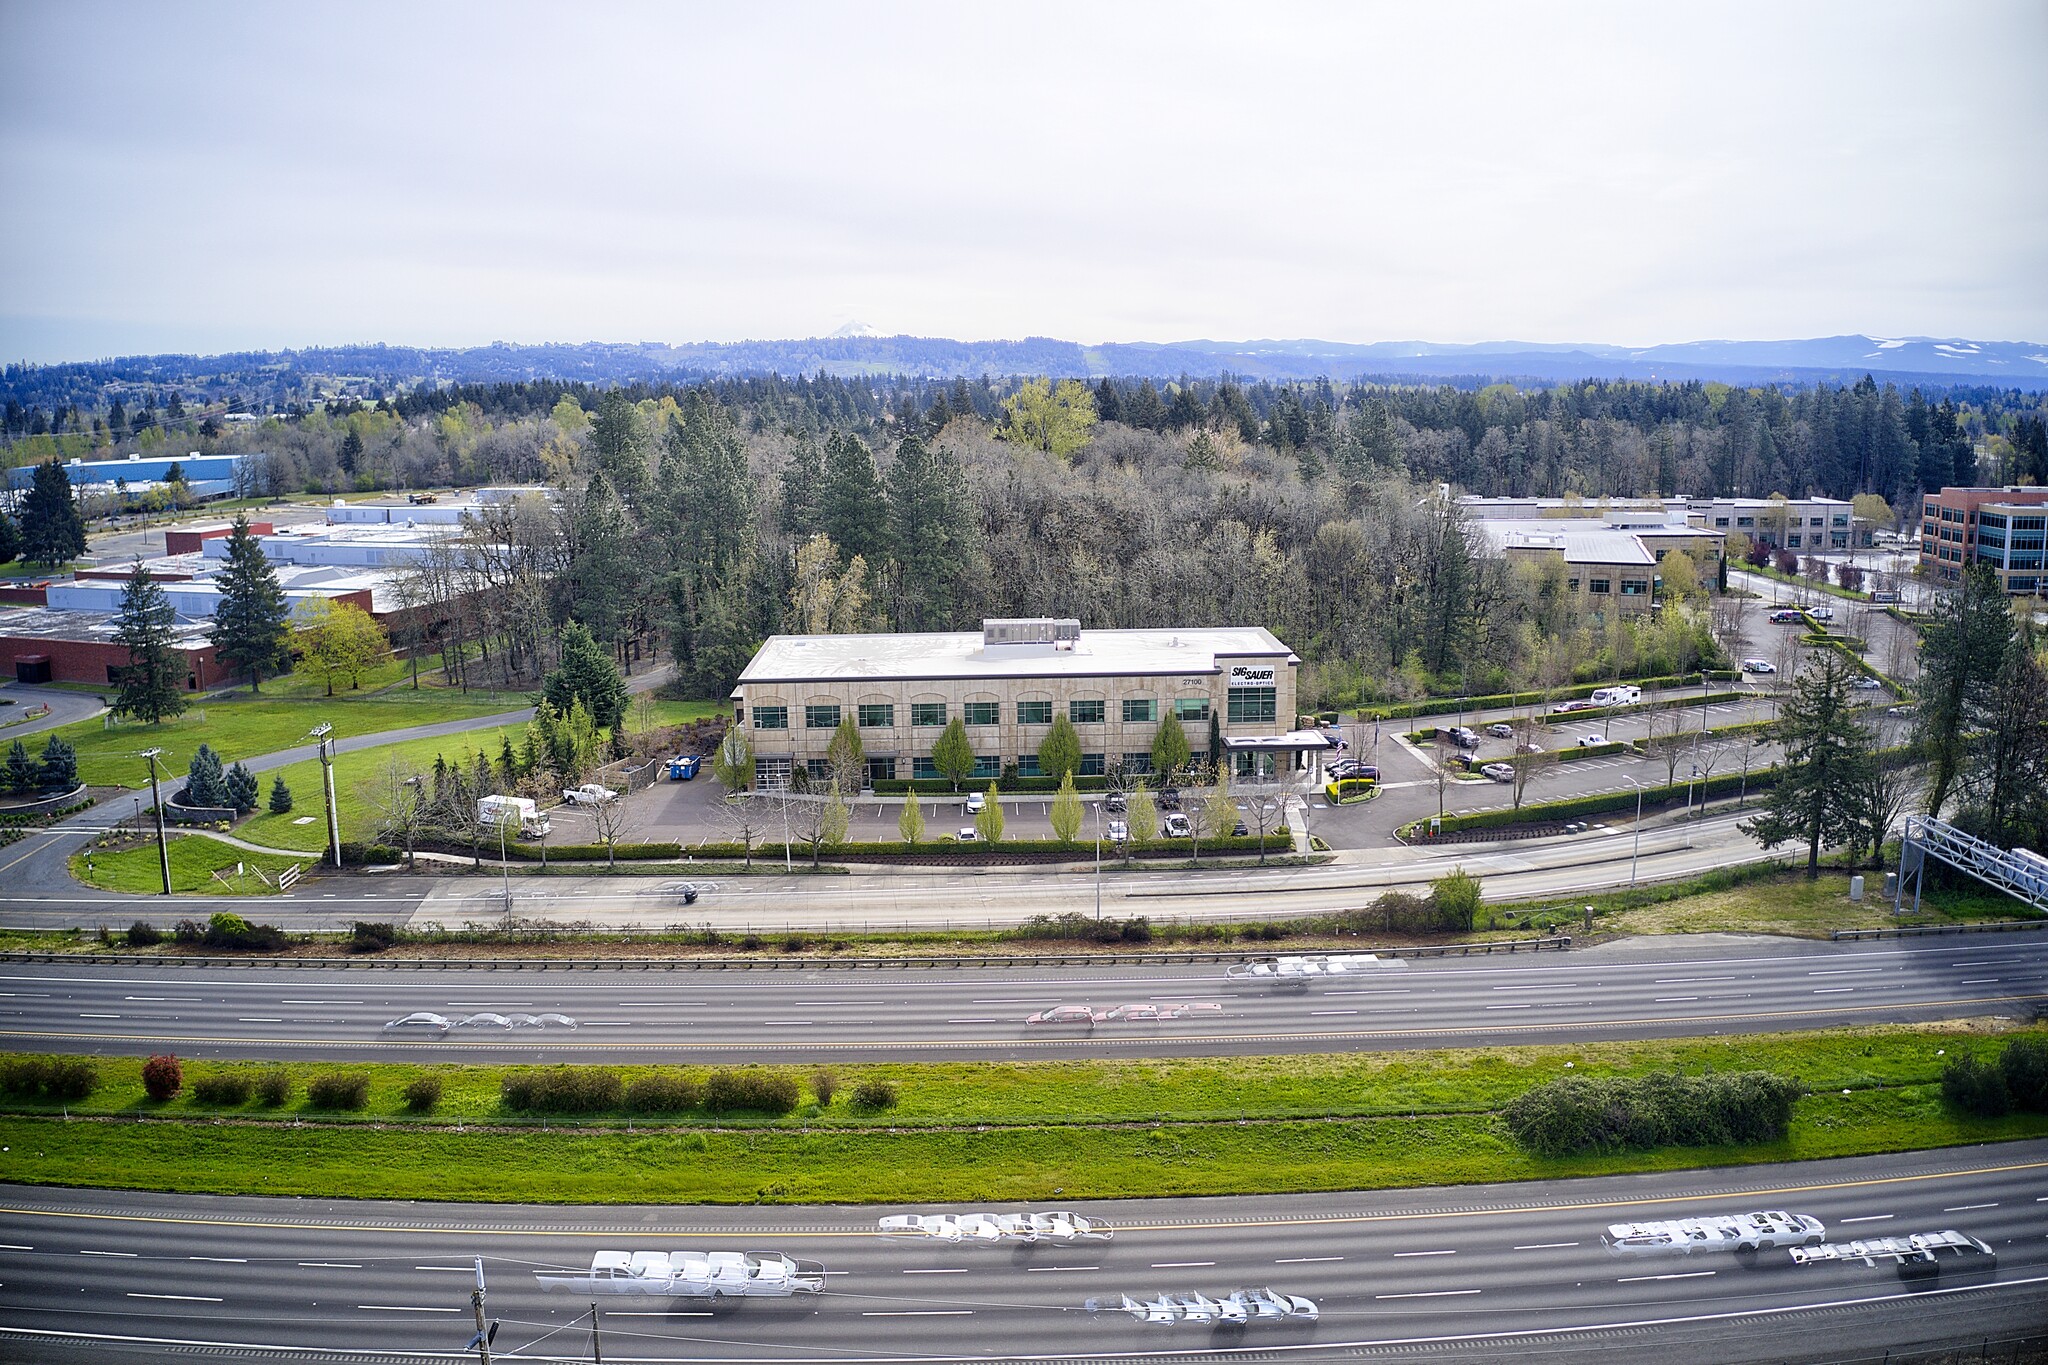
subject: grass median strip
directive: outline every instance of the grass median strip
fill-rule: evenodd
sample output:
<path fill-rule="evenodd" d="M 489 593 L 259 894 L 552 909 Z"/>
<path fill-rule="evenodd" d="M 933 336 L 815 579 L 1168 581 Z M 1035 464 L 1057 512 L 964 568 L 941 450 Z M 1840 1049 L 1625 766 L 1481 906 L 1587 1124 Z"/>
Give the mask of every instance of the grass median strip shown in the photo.
<path fill-rule="evenodd" d="M 2014 1031 L 1985 1023 L 1834 1030 L 1755 1037 L 1389 1054 L 1040 1064 L 931 1063 L 834 1068 L 842 1098 L 820 1107 L 812 1068 L 759 1068 L 801 1081 L 806 1102 L 780 1119 L 685 1114 L 657 1120 L 615 1112 L 576 1118 L 508 1114 L 498 1100 L 507 1067 L 292 1065 L 293 1097 L 280 1107 L 201 1105 L 191 1095 L 203 1077 L 264 1067 L 186 1061 L 185 1094 L 163 1105 L 142 1097 L 139 1059 L 100 1059 L 100 1091 L 67 1104 L 10 1100 L 0 1130 L 9 1180 L 173 1191 L 551 1202 L 871 1201 L 1133 1196 L 1363 1188 L 1669 1169 L 1902 1150 L 2048 1134 L 2048 1116 L 1977 1120 L 1944 1107 L 1936 1078 L 1949 1056 L 1991 1049 Z M 1740 1148 L 1686 1148 L 1556 1159 L 1533 1156 L 1512 1143 L 1496 1114 L 1509 1099 L 1558 1076 L 1712 1069 L 1776 1070 L 1810 1086 L 1785 1141 Z M 369 1075 L 369 1104 L 354 1116 L 307 1107 L 308 1082 L 343 1071 Z M 864 1111 L 846 1100 L 864 1081 L 893 1082 L 897 1106 Z M 425 1116 L 405 1111 L 406 1088 L 429 1075 L 442 1081 L 439 1103 Z M 655 1068 L 613 1067 L 630 1082 Z"/>

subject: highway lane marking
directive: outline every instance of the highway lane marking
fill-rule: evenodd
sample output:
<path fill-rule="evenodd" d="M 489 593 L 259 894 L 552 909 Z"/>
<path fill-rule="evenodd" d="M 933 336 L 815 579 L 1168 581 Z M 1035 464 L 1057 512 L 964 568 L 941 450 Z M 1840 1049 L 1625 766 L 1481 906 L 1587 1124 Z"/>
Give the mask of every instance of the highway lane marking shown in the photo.
<path fill-rule="evenodd" d="M 937 1269 L 905 1269 L 902 1273 L 909 1275 L 951 1274 L 960 1274 L 969 1273 L 968 1268 L 941 1268 Z"/>
<path fill-rule="evenodd" d="M 200 1256 L 190 1256 L 187 1260 L 204 1262 L 246 1264 L 248 1258 L 231 1258 Z"/>
<path fill-rule="evenodd" d="M 474 1267 L 458 1266 L 415 1265 L 415 1271 L 433 1271 L 463 1273 L 472 1273 Z"/>
<path fill-rule="evenodd" d="M 457 1313 L 465 1311 L 457 1307 L 423 1307 L 380 1305 L 355 1305 L 357 1309 L 365 1311 L 383 1311 L 437 1313 Z"/>
<path fill-rule="evenodd" d="M 1518 1245 L 1513 1247 L 1514 1250 L 1556 1249 L 1579 1247 L 1580 1242 L 1561 1242 L 1559 1243 Z"/>
<path fill-rule="evenodd" d="M 1812 970 L 1806 973 L 1810 976 L 1827 976 L 1851 974 L 1874 974 L 1887 970 L 1883 968 L 1856 968 L 1852 969 L 1840 969 Z"/>
<path fill-rule="evenodd" d="M 1699 997 L 1691 996 L 1684 997 L 1660 997 L 1655 999 L 1652 1003 L 1670 1003 L 1689 1002 L 1696 1001 Z"/>
<path fill-rule="evenodd" d="M 634 1316 L 666 1317 L 677 1316 L 696 1316 L 709 1317 L 714 1315 L 708 1310 L 605 1310 L 605 1317 Z"/>
<path fill-rule="evenodd" d="M 269 1023 L 284 1022 L 283 1018 L 261 1017 L 245 1017 L 238 1019 L 238 1022 L 252 1022 Z"/>
<path fill-rule="evenodd" d="M 0 1250 L 32 1251 L 34 1246 L 21 1244 L 0 1244 Z"/>
<path fill-rule="evenodd" d="M 216 1297 L 135 1292 L 131 1291 L 126 1294 L 127 1297 L 161 1300 L 222 1303 L 223 1299 Z"/>
<path fill-rule="evenodd" d="M 120 1014 L 98 1013 L 82 1013 L 77 1016 L 83 1019 L 95 1019 L 118 1020 L 122 1018 Z"/>
<path fill-rule="evenodd" d="M 1274 1264 L 1299 1264 L 1342 1261 L 1346 1258 L 1342 1256 L 1323 1256 L 1321 1257 L 1307 1257 L 1285 1258 L 1276 1260 Z"/>
<path fill-rule="evenodd" d="M 1684 978 L 1655 979 L 1652 984 L 1701 984 L 1729 982 L 1738 979 L 1733 975 Z"/>
<path fill-rule="evenodd" d="M 120 1258 L 137 1258 L 139 1254 L 135 1253 L 115 1251 L 81 1250 L 79 1254 L 89 1256 Z"/>
<path fill-rule="evenodd" d="M 1887 1214 L 1885 1215 L 1872 1215 L 1841 1219 L 1837 1221 L 1843 1225 L 1872 1221 L 1883 1221 L 1892 1219 L 1895 1215 Z"/>
<path fill-rule="evenodd" d="M 198 1003 L 202 1002 L 202 998 L 196 997 L 131 996 L 123 997 L 128 1002 L 159 1002 Z"/>
<path fill-rule="evenodd" d="M 1983 979 L 1975 979 L 1965 980 L 1958 983 L 1959 985 L 1980 984 L 1997 984 L 1999 979 L 1993 978 L 1985 978 Z"/>
<path fill-rule="evenodd" d="M 1374 1295 L 1377 1300 L 1461 1296 L 1481 1294 L 1481 1289 L 1464 1289 L 1447 1291 L 1421 1291 Z"/>
<path fill-rule="evenodd" d="M 1631 1277 L 1621 1277 L 1616 1283 L 1628 1283 L 1673 1280 L 1714 1276 L 1718 1272 L 1711 1270 L 1706 1271 L 1668 1273 L 1666 1274 Z"/>
<path fill-rule="evenodd" d="M 1100 1271 L 1100 1266 L 1033 1266 L 1026 1268 L 1026 1273 L 1053 1272 Z"/>
<path fill-rule="evenodd" d="M 1153 1263 L 1149 1268 L 1189 1268 L 1214 1266 L 1217 1262 L 1211 1261 L 1183 1261 L 1185 1262 Z"/>
<path fill-rule="evenodd" d="M 1118 1231 L 1177 1233 L 1262 1227 L 1314 1227 L 1529 1214 L 1565 1213 L 1714 1200 L 1762 1200 L 1788 1195 L 1915 1184 L 2048 1169 L 2048 1160 L 1948 1171 L 1735 1190 L 1724 1193 L 1619 1198 L 1554 1204 L 1417 1212 L 1128 1225 Z M 0 1206 L 0 1215 L 92 1222 L 355 1233 L 401 1231 L 426 1235 L 575 1238 L 648 1236 L 731 1239 L 735 1229 L 703 1231 L 652 1229 L 643 1232 L 620 1229 L 547 1229 L 487 1226 L 451 1227 L 393 1222 L 348 1224 L 305 1221 L 244 1220 L 127 1213 L 109 1213 Z M 794 1231 L 771 1227 L 758 1235 L 797 1238 L 874 1238 L 871 1227 Z M 1307 1263 L 1344 1257 L 1283 1258 L 1275 1264 Z M 81 1252 L 85 1254 L 133 1256 L 137 1253 Z"/>
<path fill-rule="evenodd" d="M 1432 1250 L 1428 1251 L 1416 1251 L 1397 1253 L 1392 1253 L 1396 1258 L 1450 1255 L 1457 1254 L 1456 1250 Z"/>
<path fill-rule="evenodd" d="M 316 999 L 283 999 L 279 1003 L 285 1005 L 361 1005 L 367 1002 L 360 1000 Z"/>
<path fill-rule="evenodd" d="M 863 1312 L 861 1316 L 947 1316 L 972 1315 L 973 1310 L 868 1310 Z"/>
<path fill-rule="evenodd" d="M 301 1268 L 362 1268 L 361 1264 L 350 1263 L 307 1262 L 296 1263 Z"/>
<path fill-rule="evenodd" d="M 946 1021 L 950 1024 L 1006 1022 L 995 1017 L 967 1017 L 963 1018 L 951 1018 Z"/>
<path fill-rule="evenodd" d="M 1313 1016 L 1351 1016 L 1356 1015 L 1361 1012 L 1357 1010 L 1319 1010 L 1309 1012 Z"/>
<path fill-rule="evenodd" d="M 1999 1207 L 1998 1202 L 1991 1202 L 1945 1208 L 1943 1212 L 1965 1211 Z"/>
<path fill-rule="evenodd" d="M 1838 988 L 1817 988 L 1813 993 L 1817 994 L 1832 993 L 1847 993 L 1851 992 L 1856 988 L 1850 987 L 1840 987 Z"/>

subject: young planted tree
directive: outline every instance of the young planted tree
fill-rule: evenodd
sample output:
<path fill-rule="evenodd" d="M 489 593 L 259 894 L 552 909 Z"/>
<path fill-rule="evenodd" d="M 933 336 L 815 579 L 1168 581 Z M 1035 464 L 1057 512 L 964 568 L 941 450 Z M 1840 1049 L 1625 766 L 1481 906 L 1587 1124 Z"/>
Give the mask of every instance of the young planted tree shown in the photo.
<path fill-rule="evenodd" d="M 1227 760 L 1216 764 L 1214 784 L 1202 799 L 1194 805 L 1194 810 L 1202 818 L 1191 820 L 1197 832 L 1196 856 L 1199 857 L 1199 841 L 1205 825 L 1207 838 L 1218 839 L 1231 835 L 1241 815 L 1232 788 L 1232 781 Z"/>
<path fill-rule="evenodd" d="M 853 713 L 843 713 L 841 721 L 828 745 L 826 756 L 832 770 L 832 780 L 835 790 L 857 792 L 863 787 L 865 777 L 864 748 Z"/>
<path fill-rule="evenodd" d="M 292 810 L 294 804 L 292 794 L 281 773 L 274 776 L 268 800 L 268 809 L 273 814 L 287 814 Z"/>
<path fill-rule="evenodd" d="M 182 795 L 182 803 L 191 806 L 222 807 L 230 804 L 224 767 L 218 755 L 209 745 L 201 743 L 189 763 L 187 782 Z"/>
<path fill-rule="evenodd" d="M 1126 862 L 1136 847 L 1148 844 L 1158 836 L 1159 818 L 1155 799 L 1150 788 L 1139 787 L 1129 795 L 1126 819 L 1129 837 L 1125 845 Z"/>
<path fill-rule="evenodd" d="M 275 572 L 256 537 L 250 531 L 246 516 L 238 516 L 228 537 L 226 564 L 218 579 L 219 597 L 209 636 L 222 663 L 248 674 L 252 691 L 259 691 L 263 673 L 283 671 L 290 663 L 288 618 L 291 614 Z"/>
<path fill-rule="evenodd" d="M 226 773 L 223 788 L 227 804 L 242 815 L 254 810 L 257 802 L 258 792 L 257 778 L 240 762 L 236 762 Z"/>
<path fill-rule="evenodd" d="M 846 843 L 850 832 L 850 812 L 840 787 L 835 784 L 828 793 L 822 816 L 821 845 L 837 847 Z"/>
<path fill-rule="evenodd" d="M 1053 721 L 1037 752 L 1041 776 L 1063 780 L 1077 772 L 1081 762 L 1081 748 L 1079 736 L 1068 716 L 1063 713 L 1056 713 Z"/>
<path fill-rule="evenodd" d="M 39 763 L 41 787 L 47 792 L 68 792 L 78 786 L 78 769 L 75 747 L 53 732 L 44 746 Z"/>
<path fill-rule="evenodd" d="M 115 619 L 114 641 L 128 652 L 128 663 L 120 672 L 119 690 L 111 710 L 117 716 L 128 715 L 152 724 L 177 716 L 186 708 L 182 685 L 189 669 L 173 645 L 174 611 L 161 587 L 155 583 L 148 571 L 139 564 L 128 578 Z"/>
<path fill-rule="evenodd" d="M 1073 776 L 1070 772 L 1062 777 L 1060 786 L 1051 804 L 1049 818 L 1055 836 L 1062 843 L 1073 843 L 1083 821 L 1083 807 L 1074 784 Z"/>
<path fill-rule="evenodd" d="M 414 866 L 417 842 L 429 823 L 430 804 L 422 775 L 394 756 L 359 785 L 358 792 L 375 818 L 375 836 L 378 841 L 402 849 L 409 867 Z"/>
<path fill-rule="evenodd" d="M 40 775 L 36 762 L 31 758 L 23 741 L 15 740 L 9 750 L 2 777 L 9 794 L 25 796 L 35 791 L 40 784 Z"/>
<path fill-rule="evenodd" d="M 956 715 L 948 723 L 934 747 L 932 757 L 934 766 L 940 774 L 949 780 L 955 793 L 959 790 L 961 784 L 974 774 L 976 758 L 963 721 Z"/>
<path fill-rule="evenodd" d="M 744 730 L 736 726 L 726 731 L 712 757 L 712 774 L 727 794 L 728 801 L 751 789 L 755 781 L 756 763 L 751 743 Z"/>
<path fill-rule="evenodd" d="M 337 679 L 348 677 L 352 689 L 358 687 L 361 671 L 373 667 L 390 653 L 390 639 L 370 614 L 353 604 L 321 599 L 307 604 L 300 613 L 299 643 L 307 666 L 324 680 L 327 696 L 333 696 Z"/>
<path fill-rule="evenodd" d="M 1169 710 L 1160 720 L 1151 747 L 1152 769 L 1162 783 L 1171 785 L 1177 776 L 1189 763 L 1191 751 L 1185 730 L 1180 720 Z"/>
<path fill-rule="evenodd" d="M 771 808 L 770 804 L 749 793 L 730 794 L 718 804 L 717 813 L 720 823 L 742 846 L 745 865 L 751 867 L 753 848 L 768 830 L 772 818 L 779 818 L 779 813 Z"/>
<path fill-rule="evenodd" d="M 975 824 L 977 835 L 982 841 L 993 844 L 1002 840 L 1005 826 L 1005 817 L 1001 807 L 996 783 L 991 782 L 986 790 L 983 810 L 976 815 Z"/>
<path fill-rule="evenodd" d="M 1858 791 L 1872 758 L 1870 739 L 1855 712 L 1851 684 L 1858 671 L 1835 650 L 1820 651 L 1802 673 L 1781 706 L 1775 731 L 1785 753 L 1783 772 L 1761 815 L 1741 827 L 1768 850 L 1793 839 L 1807 843 L 1807 877 L 1817 877 L 1821 847 L 1853 841 L 1860 832 Z"/>
<path fill-rule="evenodd" d="M 919 799 L 913 791 L 906 800 L 897 823 L 899 835 L 904 843 L 914 847 L 923 839 L 926 827 Z"/>

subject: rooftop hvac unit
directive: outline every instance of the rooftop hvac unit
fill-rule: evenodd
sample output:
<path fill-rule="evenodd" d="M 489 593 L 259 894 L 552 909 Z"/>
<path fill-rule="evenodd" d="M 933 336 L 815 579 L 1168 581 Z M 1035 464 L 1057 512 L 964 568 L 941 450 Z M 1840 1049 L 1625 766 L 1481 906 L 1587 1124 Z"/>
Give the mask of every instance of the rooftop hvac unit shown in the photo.
<path fill-rule="evenodd" d="M 1080 638 L 1081 628 L 1078 620 L 1069 618 L 1008 618 L 1004 619 L 984 619 L 982 627 L 984 648 L 1004 646 L 1049 645 L 1057 649 L 1072 649 Z"/>

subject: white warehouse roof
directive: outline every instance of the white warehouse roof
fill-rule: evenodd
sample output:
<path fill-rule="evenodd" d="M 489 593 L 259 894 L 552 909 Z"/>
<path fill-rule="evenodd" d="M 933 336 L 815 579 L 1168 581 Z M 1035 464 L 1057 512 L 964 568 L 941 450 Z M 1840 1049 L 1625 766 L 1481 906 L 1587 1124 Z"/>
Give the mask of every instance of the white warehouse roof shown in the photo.
<path fill-rule="evenodd" d="M 1263 626 L 1158 630 L 1086 630 L 1071 646 L 1040 644 L 986 646 L 982 632 L 802 636 L 776 635 L 765 642 L 739 678 L 739 685 L 843 679 L 899 680 L 1214 674 L 1218 657 L 1271 657 L 1294 665 L 1299 659 Z"/>

